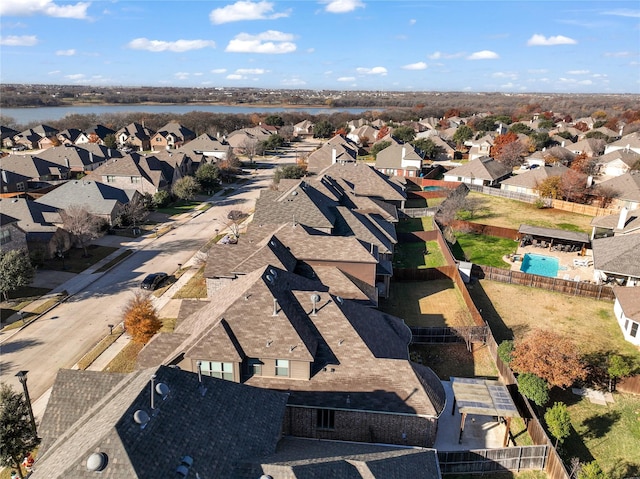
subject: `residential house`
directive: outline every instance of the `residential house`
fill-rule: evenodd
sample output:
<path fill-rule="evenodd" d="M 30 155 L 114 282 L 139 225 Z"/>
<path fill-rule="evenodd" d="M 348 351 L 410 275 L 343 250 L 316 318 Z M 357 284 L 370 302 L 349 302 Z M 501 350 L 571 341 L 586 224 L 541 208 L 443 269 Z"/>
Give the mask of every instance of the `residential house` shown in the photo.
<path fill-rule="evenodd" d="M 70 249 L 72 242 L 69 233 L 60 227 L 61 219 L 57 208 L 44 204 L 22 198 L 5 198 L 0 200 L 0 208 L 2 212 L 17 220 L 16 227 L 21 231 L 15 234 L 15 238 L 24 237 L 24 244 L 21 238 L 20 242 L 28 251 L 33 259 L 47 259 L 52 258 Z"/>
<path fill-rule="evenodd" d="M 349 130 L 349 132 L 352 132 L 360 128 L 369 124 L 368 120 L 364 118 L 362 118 L 355 120 L 351 120 L 347 122 L 347 126 Z"/>
<path fill-rule="evenodd" d="M 640 326 L 640 295 L 636 288 L 632 288 L 616 286 L 614 289 L 615 298 L 614 309 L 614 313 L 625 340 L 635 345 L 640 347 L 640 336 L 639 332 Z"/>
<path fill-rule="evenodd" d="M 330 294 L 327 287 L 320 282 L 269 265 L 236 279 L 231 285 L 217 291 L 215 301 L 200 304 L 201 308 L 179 319 L 174 333 L 157 335 L 143 350 L 138 358 L 141 368 L 158 361 L 176 365 L 182 369 L 263 388 L 287 392 L 289 396 L 283 426 L 285 435 L 322 439 L 400 444 L 428 447 L 434 443 L 438 419 L 445 406 L 444 388 L 430 368 L 410 362 L 408 352 L 411 332 L 400 319 Z"/>
<path fill-rule="evenodd" d="M 96 124 L 86 129 L 83 136 L 82 136 L 77 140 L 76 144 L 80 144 L 95 143 L 104 146 L 106 137 L 110 135 L 115 135 L 116 131 L 110 128 L 100 124 Z"/>
<path fill-rule="evenodd" d="M 159 129 L 151 138 L 151 149 L 154 151 L 159 151 L 179 148 L 190 141 L 196 138 L 196 133 L 177 122 L 171 121 Z"/>
<path fill-rule="evenodd" d="M 19 132 L 8 127 L 0 124 L 0 145 L 4 148 L 10 148 L 14 146 L 13 137 L 19 134 Z"/>
<path fill-rule="evenodd" d="M 640 154 L 640 132 L 634 132 L 624 136 L 618 140 L 613 142 L 606 145 L 604 153 L 606 154 L 616 150 L 630 150 L 636 153 Z"/>
<path fill-rule="evenodd" d="M 480 158 L 489 156 L 494 143 L 494 138 L 492 135 L 488 134 L 476 140 L 472 139 L 465 142 L 464 144 L 469 147 L 468 158 L 470 162 Z"/>
<path fill-rule="evenodd" d="M 598 283 L 608 283 L 612 282 L 620 285 L 633 286 L 640 284 L 640 256 L 637 251 L 640 251 L 640 234 L 626 234 L 592 240 L 592 245 L 594 264 L 594 280 Z"/>
<path fill-rule="evenodd" d="M 104 221 L 107 225 L 113 225 L 115 220 L 123 205 L 137 198 L 141 200 L 141 194 L 134 189 L 125 190 L 114 186 L 90 180 L 86 177 L 81 180 L 75 180 L 69 181 L 37 199 L 37 203 L 50 206 L 59 210 L 64 210 L 70 207 L 79 205 L 85 207 L 88 212 Z"/>
<path fill-rule="evenodd" d="M 58 132 L 56 129 L 47 125 L 39 125 L 39 126 L 29 129 L 23 131 L 14 136 L 12 140 L 13 146 L 16 147 L 22 146 L 28 149 L 40 149 L 49 146 L 54 146 L 50 139 L 50 138 L 55 137 Z"/>
<path fill-rule="evenodd" d="M 337 182 L 344 186 L 344 190 L 356 196 L 380 200 L 396 208 L 403 209 L 407 198 L 406 192 L 401 185 L 396 182 L 391 181 L 388 177 L 367 164 L 363 162 L 335 162 L 320 172 L 318 177 L 325 177 Z"/>
<path fill-rule="evenodd" d="M 122 147 L 128 146 L 129 147 L 134 148 L 140 151 L 151 150 L 151 137 L 153 136 L 153 132 L 142 124 L 134 122 L 117 131 L 115 134 L 117 143 Z"/>
<path fill-rule="evenodd" d="M 489 157 L 482 157 L 468 162 L 445 173 L 444 176 L 444 181 L 457 182 L 461 182 L 472 185 L 485 186 L 498 186 L 500 182 L 509 177 L 512 172 L 511 168 Z"/>
<path fill-rule="evenodd" d="M 597 164 L 598 172 L 600 175 L 613 177 L 622 175 L 629 172 L 635 165 L 640 165 L 640 154 L 631 150 L 623 149 L 615 149 L 617 150 L 612 150 L 597 159 Z"/>
<path fill-rule="evenodd" d="M 599 183 L 600 187 L 608 189 L 616 193 L 612 201 L 612 206 L 619 208 L 627 207 L 630 211 L 640 207 L 640 171 L 630 171 L 630 172 L 620 175 Z"/>
<path fill-rule="evenodd" d="M 281 433 L 287 394 L 261 389 L 168 367 L 161 366 L 123 374 L 76 370 L 59 370 L 39 430 L 42 441 L 31 475 L 32 479 L 92 478 L 97 476 L 107 478 L 133 477 L 143 479 L 182 477 L 198 477 L 202 479 L 242 477 L 248 463 L 259 462 L 260 457 L 274 455 Z"/>
<path fill-rule="evenodd" d="M 72 145 L 76 143 L 81 136 L 83 139 L 79 141 L 83 143 L 88 143 L 88 139 L 84 133 L 79 129 L 75 128 L 71 128 L 59 132 L 56 136 L 61 145 Z"/>
<path fill-rule="evenodd" d="M 0 159 L 1 179 L 1 193 L 5 196 L 14 196 L 34 190 L 53 182 L 67 179 L 70 172 L 69 168 L 44 159 L 39 156 L 29 155 L 19 155 L 11 154 Z"/>
<path fill-rule="evenodd" d="M 347 138 L 359 146 L 364 146 L 373 144 L 376 141 L 379 130 L 369 125 L 364 125 L 353 130 L 346 135 Z"/>
<path fill-rule="evenodd" d="M 389 176 L 400 176 L 417 177 L 421 174 L 423 169 L 424 153 L 411 145 L 406 144 L 393 144 L 380 151 L 376 156 L 375 169 Z"/>
<path fill-rule="evenodd" d="M 605 141 L 614 141 L 620 138 L 621 134 L 608 128 L 603 126 L 600 127 L 594 128 L 587 132 L 582 133 L 579 137 L 579 139 L 585 139 L 587 134 L 592 133 L 601 133 L 606 136 Z"/>
<path fill-rule="evenodd" d="M 365 474 L 372 479 L 404 479 L 408 475 L 441 478 L 436 451 L 422 448 L 342 442 L 281 436 L 287 395 L 162 366 L 123 374 L 76 370 L 59 370 L 39 431 L 42 441 L 31 475 L 32 479 L 83 478 L 101 477 L 108 478 L 133 477 L 144 479 L 178 477 L 255 479 L 259 477 L 361 477 Z"/>
<path fill-rule="evenodd" d="M 456 151 L 450 144 L 438 135 L 433 135 L 428 137 L 435 145 L 438 149 L 435 157 L 429 159 L 436 161 L 449 161 L 454 159 Z"/>
<path fill-rule="evenodd" d="M 38 157 L 69 169 L 70 175 L 84 174 L 94 170 L 106 162 L 109 158 L 109 151 L 98 151 L 94 148 L 85 148 L 84 146 L 70 145 L 64 145 L 48 149 L 44 151 L 37 153 Z"/>
<path fill-rule="evenodd" d="M 253 153 L 254 155 L 258 144 L 268 139 L 272 134 L 272 132 L 261 127 L 253 127 L 251 128 L 244 128 L 230 133 L 226 138 L 226 142 L 232 147 L 234 152 L 249 154 Z"/>
<path fill-rule="evenodd" d="M 293 135 L 297 137 L 303 137 L 301 138 L 309 137 L 313 137 L 314 123 L 308 120 L 304 120 L 294 125 L 294 130 Z"/>
<path fill-rule="evenodd" d="M 614 214 L 594 217 L 590 224 L 592 228 L 591 238 L 593 239 L 618 235 L 623 235 L 636 233 L 640 233 L 640 209 L 629 211 L 627 207 L 623 207 L 618 214 Z"/>
<path fill-rule="evenodd" d="M 604 145 L 602 141 L 594 138 L 585 138 L 587 139 L 580 140 L 575 143 L 568 144 L 566 147 L 567 149 L 577 155 L 580 154 L 586 154 L 587 157 L 592 158 L 600 156 L 603 152 Z"/>
<path fill-rule="evenodd" d="M 500 189 L 502 190 L 530 195 L 538 195 L 537 189 L 539 185 L 549 178 L 554 176 L 561 177 L 570 169 L 565 166 L 561 165 L 555 166 L 544 166 L 529 170 L 505 179 L 500 182 Z"/>
<path fill-rule="evenodd" d="M 167 169 L 168 164 L 151 155 L 147 156 L 136 153 L 132 153 L 121 158 L 114 158 L 100 166 L 88 175 L 88 179 L 124 189 L 134 189 L 143 194 L 147 193 L 152 195 L 160 191 L 169 189 L 174 172 Z"/>
<path fill-rule="evenodd" d="M 183 152 L 187 154 L 191 154 L 200 155 L 204 157 L 209 161 L 227 160 L 232 150 L 231 146 L 208 134 L 204 133 L 178 149 L 179 152 Z"/>
<path fill-rule="evenodd" d="M 340 163 L 338 164 L 352 163 L 356 162 L 358 153 L 358 145 L 351 140 L 341 135 L 336 135 L 310 154 L 307 158 L 307 172 L 311 174 L 318 174 L 333 164 Z"/>
<path fill-rule="evenodd" d="M 18 225 L 19 220 L 7 214 L 3 207 L 0 213 L 0 251 L 3 253 L 14 250 L 27 250 L 27 245 L 26 234 Z M 0 199 L 0 206 L 4 206 L 1 201 L 8 201 Z"/>

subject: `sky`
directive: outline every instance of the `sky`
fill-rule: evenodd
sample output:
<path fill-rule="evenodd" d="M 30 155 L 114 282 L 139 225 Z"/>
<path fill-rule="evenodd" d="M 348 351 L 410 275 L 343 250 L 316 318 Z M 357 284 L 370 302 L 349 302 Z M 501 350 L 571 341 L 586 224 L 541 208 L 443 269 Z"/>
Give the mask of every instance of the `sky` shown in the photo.
<path fill-rule="evenodd" d="M 321 0 L 274 1 L 266 0 L 94 0 L 68 2 L 61 0 L 0 0 L 0 83 L 71 84 L 102 86 L 176 86 L 212 88 L 245 87 L 276 89 L 494 92 L 513 93 L 640 93 L 640 1 L 556 0 L 521 1 Z"/>

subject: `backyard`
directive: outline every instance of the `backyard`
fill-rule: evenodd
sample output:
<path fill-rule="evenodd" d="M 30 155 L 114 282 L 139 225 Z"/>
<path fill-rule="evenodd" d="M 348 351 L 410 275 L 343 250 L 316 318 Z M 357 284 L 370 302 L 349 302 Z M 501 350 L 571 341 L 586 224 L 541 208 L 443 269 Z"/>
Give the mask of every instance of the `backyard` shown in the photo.
<path fill-rule="evenodd" d="M 472 233 L 455 232 L 455 236 L 457 241 L 451 248 L 454 257 L 459 260 L 468 261 L 477 264 L 509 269 L 510 265 L 503 260 L 503 257 L 511 253 L 515 253 L 518 247 L 518 243 L 511 239 L 497 237 Z"/>
<path fill-rule="evenodd" d="M 469 292 L 491 328 L 498 343 L 504 339 L 521 338 L 535 328 L 547 328 L 572 339 L 581 353 L 585 355 L 601 355 L 613 352 L 633 359 L 640 365 L 640 351 L 623 339 L 613 312 L 613 303 L 577 297 L 521 286 L 482 280 L 470 287 Z M 640 397 L 616 393 L 613 404 L 598 405 L 572 393 L 571 389 L 561 390 L 556 388 L 551 391 L 551 401 L 562 401 L 568 405 L 574 432 L 559 449 L 567 465 L 574 456 L 585 462 L 595 459 L 610 477 L 619 478 L 637 475 L 640 471 Z"/>
<path fill-rule="evenodd" d="M 476 203 L 473 217 L 465 217 L 464 219 L 477 223 L 515 229 L 517 230 L 522 223 L 534 226 L 560 229 L 572 231 L 591 232 L 590 224 L 592 217 L 555 209 L 545 208 L 541 209 L 532 204 L 521 202 L 500 197 L 471 192 L 467 197 Z"/>

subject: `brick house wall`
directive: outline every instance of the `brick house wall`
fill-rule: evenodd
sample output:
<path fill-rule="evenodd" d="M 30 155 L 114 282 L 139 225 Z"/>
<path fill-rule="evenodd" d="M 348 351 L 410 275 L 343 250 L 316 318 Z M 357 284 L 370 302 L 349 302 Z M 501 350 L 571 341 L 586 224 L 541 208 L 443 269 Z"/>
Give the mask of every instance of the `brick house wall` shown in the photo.
<path fill-rule="evenodd" d="M 0 250 L 4 252 L 14 250 L 27 249 L 26 233 L 12 223 L 4 225 L 0 228 Z"/>
<path fill-rule="evenodd" d="M 283 434 L 309 438 L 393 444 L 409 446 L 432 447 L 435 442 L 437 427 L 437 418 L 387 413 L 379 413 L 348 410 L 334 410 L 334 429 L 321 429 L 317 427 L 317 408 L 287 405 L 283 425 Z"/>

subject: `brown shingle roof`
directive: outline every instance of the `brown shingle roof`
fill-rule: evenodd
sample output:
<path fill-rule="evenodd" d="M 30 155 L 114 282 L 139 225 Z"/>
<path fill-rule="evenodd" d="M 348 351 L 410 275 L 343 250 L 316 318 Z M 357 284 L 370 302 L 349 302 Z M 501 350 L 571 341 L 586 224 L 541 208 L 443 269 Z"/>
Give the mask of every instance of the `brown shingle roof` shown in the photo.
<path fill-rule="evenodd" d="M 376 170 L 365 163 L 352 163 L 343 165 L 338 163 L 334 164 L 322 171 L 322 175 L 328 176 L 335 179 L 343 179 L 355 193 L 357 195 L 375 198 L 379 198 L 386 201 L 401 201 L 406 200 L 406 193 L 397 185 L 393 183 L 381 173 Z"/>
<path fill-rule="evenodd" d="M 594 269 L 606 272 L 640 278 L 640 250 L 640 234 L 632 234 L 596 239 L 592 242 L 592 246 L 594 262 Z"/>

